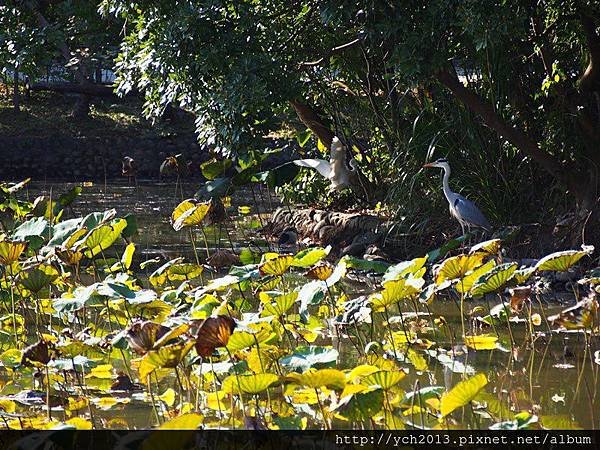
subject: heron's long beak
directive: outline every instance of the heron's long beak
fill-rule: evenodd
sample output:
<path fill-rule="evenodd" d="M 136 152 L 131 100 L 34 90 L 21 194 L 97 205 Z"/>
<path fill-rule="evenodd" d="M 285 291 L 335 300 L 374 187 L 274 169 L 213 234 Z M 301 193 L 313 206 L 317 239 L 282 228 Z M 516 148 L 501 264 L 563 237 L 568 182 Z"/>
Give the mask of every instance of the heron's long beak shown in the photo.
<path fill-rule="evenodd" d="M 427 163 L 422 166 L 424 168 L 435 167 L 434 164 L 435 163 Z"/>

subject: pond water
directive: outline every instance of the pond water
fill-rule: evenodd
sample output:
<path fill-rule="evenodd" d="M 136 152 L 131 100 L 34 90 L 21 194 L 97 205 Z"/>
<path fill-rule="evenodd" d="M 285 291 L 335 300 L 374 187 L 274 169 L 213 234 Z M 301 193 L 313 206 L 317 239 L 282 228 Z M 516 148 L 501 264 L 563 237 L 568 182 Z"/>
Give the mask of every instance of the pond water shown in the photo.
<path fill-rule="evenodd" d="M 352 369 L 359 365 L 385 367 L 395 359 L 391 371 L 403 370 L 407 375 L 385 394 L 384 411 L 390 412 L 376 420 L 344 420 L 329 410 L 327 422 L 322 419 L 325 410 L 334 403 L 334 390 L 322 389 L 294 414 L 305 418 L 307 427 L 428 427 L 457 427 L 486 428 L 503 420 L 516 426 L 535 416 L 530 426 L 550 428 L 600 428 L 599 395 L 600 344 L 597 335 L 578 332 L 559 332 L 549 327 L 545 319 L 566 307 L 546 297 L 531 297 L 531 311 L 521 314 L 509 323 L 490 327 L 475 318 L 482 311 L 486 312 L 501 301 L 499 296 L 489 295 L 483 300 L 464 300 L 466 335 L 496 336 L 491 350 L 473 350 L 461 345 L 460 298 L 454 294 L 442 294 L 430 305 L 409 302 L 399 303 L 384 312 L 372 315 L 374 323 L 367 321 L 351 326 L 332 326 L 325 310 L 344 295 L 351 299 L 379 290 L 381 279 L 359 271 L 351 274 L 325 294 L 320 307 L 316 305 L 312 316 L 320 320 L 320 326 L 305 331 L 291 321 L 285 326 L 281 342 L 258 354 L 264 358 L 288 345 L 291 353 L 315 329 L 319 335 L 312 345 L 331 346 L 339 352 L 335 369 Z M 139 233 L 133 238 L 137 246 L 133 266 L 158 257 L 162 262 L 181 256 L 193 263 L 195 257 L 189 233 L 184 230 L 175 233 L 170 223 L 170 214 L 181 200 L 192 196 L 197 185 L 143 184 L 133 187 L 122 184 L 94 184 L 85 187 L 80 197 L 65 214 L 75 217 L 114 208 L 119 218 L 129 213 L 136 215 Z M 176 394 L 176 402 L 156 400 L 154 408 L 146 388 L 123 393 L 109 391 L 117 370 L 129 371 L 134 354 L 113 350 L 108 360 L 98 352 L 88 352 L 89 359 L 101 356 L 115 368 L 106 376 L 85 378 L 87 396 L 116 399 L 92 407 L 95 427 L 148 428 L 177 414 L 177 405 L 199 406 L 206 427 L 247 427 L 241 419 L 233 419 L 224 412 L 233 405 L 227 397 L 216 409 L 210 402 L 211 389 L 189 392 L 190 380 L 198 367 L 156 378 L 153 395 L 158 396 L 172 389 Z M 247 247 L 263 252 L 273 250 L 258 230 L 278 201 L 264 190 L 237 192 L 231 199 L 230 220 L 226 227 L 206 227 L 195 235 L 201 260 L 207 247 L 210 255 L 217 249 L 233 249 L 238 252 Z M 482 372 L 487 378 L 486 393 L 451 419 L 438 420 L 433 413 L 439 408 L 438 400 L 424 396 L 406 403 L 407 393 L 432 386 L 448 391 L 459 382 Z M 291 417 L 283 412 L 292 399 L 311 396 L 305 391 L 288 391 L 279 386 L 245 398 L 254 417 Z M 30 389 L 38 374 L 4 371 L 2 396 L 14 396 L 23 389 Z M 39 195 L 53 195 L 67 190 L 73 185 L 62 183 L 32 183 L 23 193 L 32 200 Z M 255 296 L 239 295 L 234 288 L 231 297 L 244 313 L 257 312 L 259 301 Z M 283 285 L 271 288 L 287 294 L 307 281 L 296 273 L 284 277 Z M 202 386 L 221 381 L 234 371 L 229 365 L 202 380 Z M 66 383 L 67 375 L 63 386 L 55 379 L 54 392 L 74 396 L 77 387 Z M 144 271 L 136 270 L 144 288 L 150 287 L 148 277 L 157 267 L 153 265 Z M 419 337 L 409 345 L 393 335 L 402 332 Z M 119 258 L 125 245 L 116 245 L 107 250 L 107 256 Z M 64 406 L 52 411 L 57 420 L 68 419 Z M 203 282 L 222 277 L 224 273 L 205 271 Z M 526 318 L 541 313 L 541 324 L 533 326 Z M 16 411 L 24 416 L 31 415 L 29 409 L 21 407 Z M 374 342 L 370 355 L 365 355 L 365 344 Z M 386 356 L 375 365 L 374 356 L 378 354 Z M 521 411 L 529 411 L 529 416 L 515 417 Z M 575 298 L 567 297 L 567 305 L 575 304 Z M 272 371 L 283 369 L 276 361 Z M 296 425 L 294 419 L 280 422 Z M 229 359 L 221 352 L 223 362 Z"/>

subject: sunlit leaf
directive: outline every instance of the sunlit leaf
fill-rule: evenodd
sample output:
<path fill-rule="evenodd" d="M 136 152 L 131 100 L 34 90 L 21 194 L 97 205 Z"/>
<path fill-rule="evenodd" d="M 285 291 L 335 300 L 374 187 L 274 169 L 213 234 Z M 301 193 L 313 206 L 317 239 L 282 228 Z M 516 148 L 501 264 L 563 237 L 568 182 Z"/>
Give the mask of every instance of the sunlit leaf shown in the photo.
<path fill-rule="evenodd" d="M 229 350 L 229 351 L 234 353 L 258 344 L 259 345 L 264 342 L 269 340 L 276 335 L 269 330 L 270 329 L 264 328 L 255 333 L 251 333 L 244 331 L 237 331 L 230 336 L 226 346 Z"/>
<path fill-rule="evenodd" d="M 296 373 L 291 373 L 286 376 L 286 380 L 293 382 L 300 385 L 312 388 L 316 388 L 327 387 L 333 389 L 343 389 L 346 383 L 344 373 L 335 369 L 320 369 L 318 370 L 310 370 L 302 374 Z"/>
<path fill-rule="evenodd" d="M 267 275 L 271 275 L 280 276 L 284 274 L 292 264 L 293 260 L 293 255 L 281 255 L 262 263 L 259 267 L 259 269 L 261 276 Z"/>
<path fill-rule="evenodd" d="M 501 248 L 502 241 L 499 239 L 490 239 L 492 240 L 485 241 L 475 245 L 469 251 L 470 254 L 481 252 L 485 253 L 489 255 L 494 255 L 498 254 Z"/>
<path fill-rule="evenodd" d="M 465 345 L 476 350 L 492 350 L 496 348 L 496 343 L 498 339 L 496 335 L 485 334 L 487 335 L 465 336 L 464 339 Z"/>
<path fill-rule="evenodd" d="M 159 429 L 164 430 L 176 430 L 197 429 L 202 423 L 204 419 L 202 415 L 195 413 L 187 413 L 189 414 L 184 414 L 168 421 L 160 425 Z"/>
<path fill-rule="evenodd" d="M 326 281 L 333 273 L 333 268 L 330 264 L 324 263 L 325 264 L 320 264 L 314 267 L 307 271 L 304 275 L 308 278 L 314 280 Z"/>
<path fill-rule="evenodd" d="M 238 392 L 240 391 L 247 394 L 257 394 L 269 388 L 272 384 L 276 383 L 279 379 L 277 375 L 269 373 L 259 373 L 261 374 L 243 375 L 231 375 L 224 380 L 222 388 L 225 392 Z"/>
<path fill-rule="evenodd" d="M 382 309 L 387 308 L 400 301 L 408 299 L 419 294 L 425 282 L 423 278 L 401 278 L 397 280 L 390 280 L 383 283 L 383 290 L 370 296 L 370 301 L 374 309 Z"/>
<path fill-rule="evenodd" d="M 93 429 L 93 423 L 88 420 L 81 417 L 75 417 L 65 421 L 65 424 L 69 425 L 73 427 L 78 430 L 89 430 Z"/>
<path fill-rule="evenodd" d="M 470 272 L 457 282 L 454 287 L 458 293 L 468 293 L 471 289 L 473 285 L 479 280 L 481 276 L 493 269 L 496 265 L 496 261 L 493 259 L 478 267 Z M 449 280 L 445 281 L 449 283 Z"/>
<path fill-rule="evenodd" d="M 171 216 L 172 225 L 175 231 L 178 231 L 185 227 L 192 227 L 200 224 L 209 211 L 210 207 L 210 202 L 198 202 L 193 199 L 188 199 L 183 201 L 176 207 Z"/>
<path fill-rule="evenodd" d="M 557 252 L 551 254 L 539 260 L 535 267 L 539 271 L 567 271 L 582 258 L 592 254 L 594 250 L 594 246 L 584 246 L 582 250 L 572 250 Z"/>
<path fill-rule="evenodd" d="M 519 269 L 515 271 L 513 277 L 517 284 L 522 284 L 526 282 L 535 271 L 535 267 L 526 267 L 528 268 Z"/>
<path fill-rule="evenodd" d="M 0 264 L 5 265 L 10 265 L 17 261 L 22 254 L 27 248 L 28 244 L 24 241 L 5 241 L 0 241 Z"/>
<path fill-rule="evenodd" d="M 113 376 L 112 371 L 113 368 L 111 364 L 102 364 L 93 368 L 86 376 L 86 378 L 112 379 Z"/>
<path fill-rule="evenodd" d="M 10 414 L 14 413 L 16 410 L 16 404 L 14 401 L 7 399 L 0 399 L 0 411 Z"/>
<path fill-rule="evenodd" d="M 183 262 L 183 258 L 176 258 L 169 261 L 164 264 L 158 268 L 150 275 L 149 280 L 152 285 L 156 287 L 161 286 L 166 283 L 168 275 L 168 269 L 172 266 L 179 263 Z"/>
<path fill-rule="evenodd" d="M 440 410 L 443 418 L 444 417 L 461 407 L 466 405 L 474 399 L 481 389 L 487 385 L 488 381 L 484 373 L 480 373 L 470 378 L 460 382 L 449 391 L 442 396 Z"/>
<path fill-rule="evenodd" d="M 259 294 L 263 307 L 263 314 L 267 314 L 279 317 L 283 315 L 293 307 L 298 297 L 298 291 L 294 291 L 284 295 L 280 295 L 273 297 L 268 296 L 264 291 Z"/>
<path fill-rule="evenodd" d="M 512 276 L 517 268 L 518 264 L 514 262 L 512 263 L 506 263 L 495 267 L 488 272 L 481 276 L 473 286 L 470 292 L 471 295 L 477 297 L 492 292 L 496 291 L 503 287 Z"/>
<path fill-rule="evenodd" d="M 360 381 L 363 378 L 371 374 L 381 370 L 379 367 L 372 365 L 366 364 L 362 364 L 355 367 L 347 374 L 347 380 L 352 383 Z"/>
<path fill-rule="evenodd" d="M 380 388 L 371 390 L 354 393 L 343 397 L 333 410 L 337 415 L 351 421 L 357 421 L 370 420 L 382 409 L 383 405 L 384 393 Z"/>
<path fill-rule="evenodd" d="M 413 365 L 417 371 L 425 371 L 428 369 L 428 365 L 427 361 L 422 354 L 418 352 L 411 348 L 410 347 L 407 354 L 408 358 Z"/>
<path fill-rule="evenodd" d="M 121 233 L 127 225 L 127 221 L 124 219 L 117 219 L 109 224 L 102 225 L 89 232 L 87 236 L 83 239 L 84 253 L 86 257 L 91 258 L 103 251 L 107 249 L 120 237 Z"/>
<path fill-rule="evenodd" d="M 171 281 L 177 281 L 192 280 L 200 276 L 203 271 L 203 267 L 199 265 L 190 263 L 179 263 L 171 265 L 167 268 L 167 278 Z"/>
<path fill-rule="evenodd" d="M 331 248 L 327 247 L 326 249 L 319 247 L 314 247 L 303 250 L 294 255 L 291 265 L 295 267 L 306 268 L 312 266 L 321 260 L 328 255 Z"/>
<path fill-rule="evenodd" d="M 427 256 L 413 259 L 409 261 L 404 261 L 400 263 L 390 266 L 386 271 L 383 276 L 383 281 L 396 280 L 404 277 L 409 274 L 413 274 L 422 268 L 425 264 L 427 260 Z"/>
<path fill-rule="evenodd" d="M 164 393 L 158 396 L 159 399 L 165 403 L 168 407 L 172 407 L 175 401 L 176 394 L 173 388 L 168 388 Z"/>
<path fill-rule="evenodd" d="M 440 284 L 446 280 L 450 280 L 461 279 L 469 272 L 482 264 L 485 254 L 481 253 L 476 253 L 468 255 L 463 254 L 448 258 L 443 261 L 437 269 L 436 280 L 436 284 Z"/>
<path fill-rule="evenodd" d="M 140 380 L 145 381 L 148 375 L 158 368 L 173 368 L 177 366 L 191 349 L 194 345 L 193 341 L 185 343 L 178 343 L 162 347 L 156 350 L 152 350 L 145 354 L 140 363 L 138 370 Z"/>
<path fill-rule="evenodd" d="M 368 386 L 379 386 L 382 390 L 387 390 L 398 384 L 401 380 L 405 378 L 406 374 L 404 371 L 378 371 L 366 376 L 362 379 L 361 384 Z"/>
<path fill-rule="evenodd" d="M 126 247 L 124 251 L 121 259 L 121 263 L 126 269 L 130 269 L 132 262 L 134 253 L 136 248 L 134 243 L 129 243 Z"/>

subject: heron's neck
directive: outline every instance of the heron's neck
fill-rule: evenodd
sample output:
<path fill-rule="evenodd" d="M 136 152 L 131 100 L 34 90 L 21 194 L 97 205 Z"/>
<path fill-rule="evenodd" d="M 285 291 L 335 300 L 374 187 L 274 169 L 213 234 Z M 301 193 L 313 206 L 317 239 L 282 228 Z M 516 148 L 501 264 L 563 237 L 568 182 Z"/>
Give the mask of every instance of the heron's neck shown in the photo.
<path fill-rule="evenodd" d="M 450 167 L 448 166 L 443 166 L 444 173 L 443 174 L 443 190 L 445 195 L 449 202 L 450 200 L 451 202 L 452 192 L 449 185 L 450 170 Z"/>

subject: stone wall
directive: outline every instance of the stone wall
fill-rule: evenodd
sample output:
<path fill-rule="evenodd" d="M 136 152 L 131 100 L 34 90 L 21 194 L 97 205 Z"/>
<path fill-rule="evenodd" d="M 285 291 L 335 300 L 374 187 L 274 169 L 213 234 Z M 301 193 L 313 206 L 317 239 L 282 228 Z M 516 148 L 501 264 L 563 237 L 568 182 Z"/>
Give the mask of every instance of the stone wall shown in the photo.
<path fill-rule="evenodd" d="M 135 159 L 138 178 L 151 179 L 158 179 L 160 166 L 166 157 L 181 153 L 186 161 L 190 161 L 190 177 L 199 172 L 199 164 L 209 159 L 208 151 L 198 144 L 193 133 L 171 137 L 140 138 L 135 136 L 113 136 L 109 138 L 92 136 L 78 137 L 58 133 L 44 137 L 28 136 L 0 136 L 0 180 L 5 181 L 26 178 L 82 181 L 112 179 L 122 178 L 121 171 L 123 156 L 129 156 Z"/>

